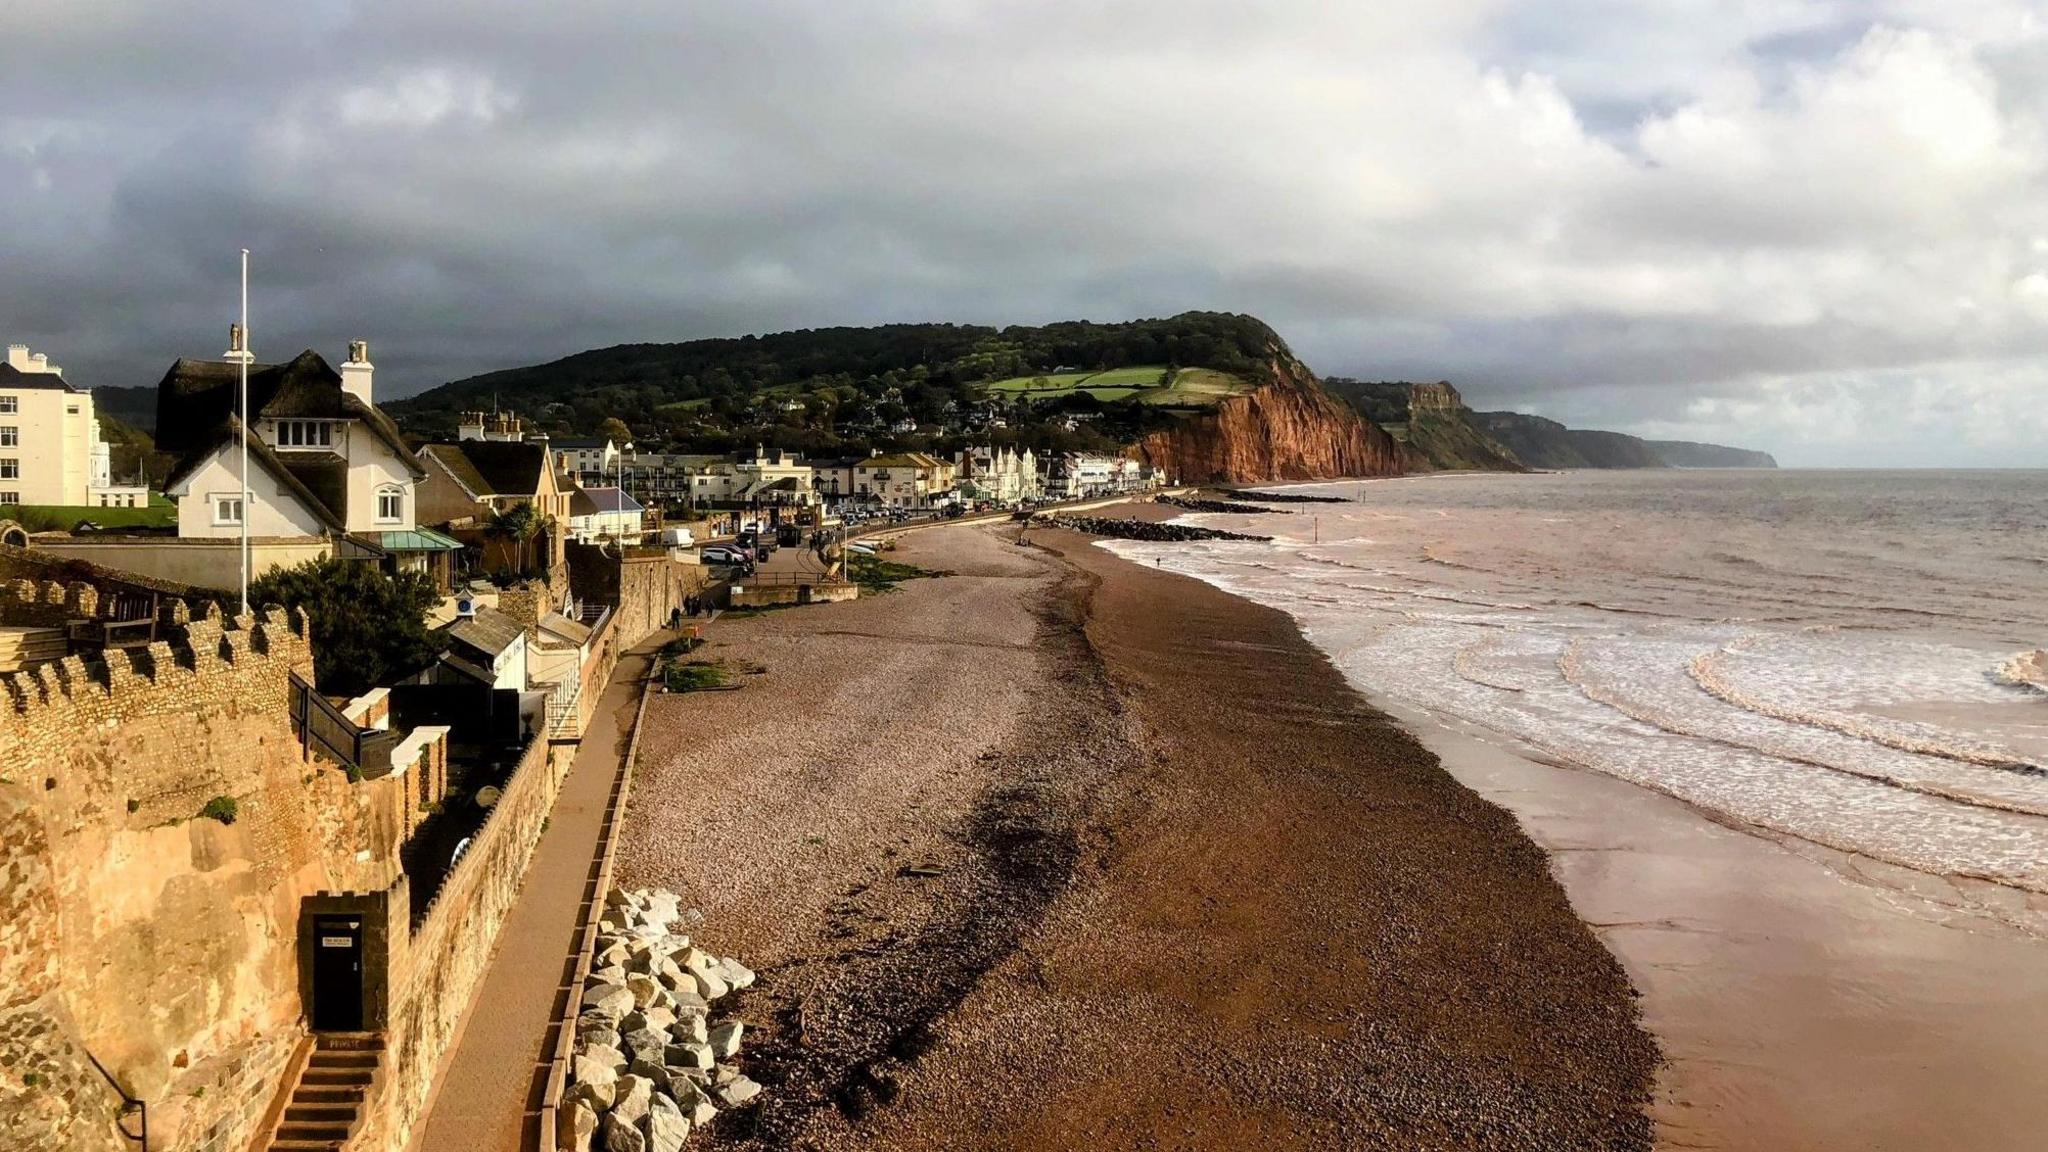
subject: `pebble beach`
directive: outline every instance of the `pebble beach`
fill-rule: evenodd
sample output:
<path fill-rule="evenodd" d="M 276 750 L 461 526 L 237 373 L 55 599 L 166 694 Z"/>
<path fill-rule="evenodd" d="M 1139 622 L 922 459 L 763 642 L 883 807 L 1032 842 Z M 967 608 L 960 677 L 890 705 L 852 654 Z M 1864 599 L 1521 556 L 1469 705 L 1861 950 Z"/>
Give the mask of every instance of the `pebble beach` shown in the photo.
<path fill-rule="evenodd" d="M 705 652 L 759 668 L 737 691 L 656 696 L 650 705 L 618 862 L 621 885 L 665 888 L 704 914 L 707 947 L 746 957 L 760 977 L 737 1006 L 749 1036 L 745 1070 L 765 1091 L 691 1139 L 699 1147 L 856 1149 L 1279 1148 L 1647 1149 L 1646 1106 L 1657 1060 L 1624 972 L 1572 911 L 1541 853 L 1504 812 L 1455 782 L 1422 746 L 1353 691 L 1283 616 L 1186 579 L 1118 560 L 1075 531 L 1006 525 L 940 527 L 903 536 L 891 559 L 945 572 L 860 601 L 717 621 Z"/>

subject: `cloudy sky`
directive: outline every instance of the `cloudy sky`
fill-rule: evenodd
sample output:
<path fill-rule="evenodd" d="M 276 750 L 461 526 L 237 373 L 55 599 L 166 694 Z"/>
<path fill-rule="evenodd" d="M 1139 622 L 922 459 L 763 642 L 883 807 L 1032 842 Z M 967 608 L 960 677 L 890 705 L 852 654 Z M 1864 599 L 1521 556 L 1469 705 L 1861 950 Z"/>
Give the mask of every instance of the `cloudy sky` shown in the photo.
<path fill-rule="evenodd" d="M 1526 408 L 1580 424 L 1765 447 L 1793 465 L 2048 465 L 2048 0 L 1251 0 L 798 2 L 505 4 L 320 0 L 240 5 L 150 0 L 8 0 L 0 19 L 0 338 L 46 350 L 81 384 L 152 384 L 174 355 L 217 355 L 234 308 L 236 250 L 254 250 L 256 348 L 272 356 L 370 338 L 384 395 L 606 344 L 897 320 L 1005 322 L 1128 318 L 1198 308 L 1253 312 L 1272 323 L 1319 372 L 1381 378 L 1450 378 L 1480 405 Z"/>

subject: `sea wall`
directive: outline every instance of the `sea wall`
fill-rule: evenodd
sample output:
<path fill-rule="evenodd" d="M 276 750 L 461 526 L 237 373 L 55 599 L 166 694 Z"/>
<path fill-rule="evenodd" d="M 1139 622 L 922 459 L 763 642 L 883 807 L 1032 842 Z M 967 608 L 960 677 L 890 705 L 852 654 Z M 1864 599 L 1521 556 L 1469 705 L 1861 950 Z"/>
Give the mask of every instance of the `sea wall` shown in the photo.
<path fill-rule="evenodd" d="M 465 854 L 445 878 L 428 911 L 409 935 L 396 926 L 390 929 L 388 1020 L 380 1092 L 351 1148 L 365 1152 L 398 1152 L 405 1147 L 487 966 L 498 933 L 513 905 L 569 763 L 567 758 L 550 756 L 546 738 L 540 735 L 527 745 L 502 795 Z M 402 880 L 387 893 L 387 906 L 402 910 L 410 903 Z M 507 1053 L 508 1067 L 521 1057 Z"/>
<path fill-rule="evenodd" d="M 306 759 L 292 734 L 287 706 L 289 675 L 312 675 L 304 616 L 273 608 L 260 616 L 224 621 L 210 602 L 193 618 L 182 601 L 170 601 L 160 624 L 167 639 L 90 662 L 75 656 L 0 679 L 0 1138 L 10 1152 L 130 1148 L 113 1127 L 122 1091 L 147 1103 L 152 1150 L 243 1149 L 303 1028 L 295 949 L 301 897 L 323 889 L 385 887 L 398 874 L 397 849 L 408 826 L 407 775 L 351 783 L 342 771 Z M 95 1057 L 121 1091 L 93 1068 Z"/>

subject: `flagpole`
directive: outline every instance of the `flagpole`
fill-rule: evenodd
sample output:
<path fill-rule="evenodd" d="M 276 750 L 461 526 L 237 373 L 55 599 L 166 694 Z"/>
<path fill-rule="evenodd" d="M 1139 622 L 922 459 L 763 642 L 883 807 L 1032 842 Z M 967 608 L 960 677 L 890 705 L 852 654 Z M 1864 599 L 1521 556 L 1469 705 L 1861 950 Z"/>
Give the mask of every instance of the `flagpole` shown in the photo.
<path fill-rule="evenodd" d="M 248 321 L 248 249 L 241 249 L 241 290 L 240 313 L 242 337 L 239 356 L 239 401 L 241 432 L 240 457 L 241 498 L 240 533 L 240 591 L 241 611 L 246 617 L 250 612 L 248 587 L 250 562 L 249 520 L 251 513 L 251 495 L 248 480 L 248 446 L 249 424 L 248 399 L 248 365 L 251 357 Z"/>

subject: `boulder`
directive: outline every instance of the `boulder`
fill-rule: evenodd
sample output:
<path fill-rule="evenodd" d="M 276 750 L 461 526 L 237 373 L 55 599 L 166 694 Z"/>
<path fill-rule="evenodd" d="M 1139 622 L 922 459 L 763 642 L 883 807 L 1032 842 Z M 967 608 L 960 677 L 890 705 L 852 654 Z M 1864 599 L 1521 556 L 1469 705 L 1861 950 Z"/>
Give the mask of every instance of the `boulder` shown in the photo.
<path fill-rule="evenodd" d="M 613 1069 L 615 1073 L 622 1072 L 626 1065 L 627 1061 L 623 1053 L 615 1047 L 600 1045 L 588 1045 L 579 1055 L 594 1061 L 601 1061 Z"/>
<path fill-rule="evenodd" d="M 728 1107 L 737 1106 L 751 1100 L 761 1092 L 761 1085 L 742 1075 L 719 1087 L 715 1090 L 718 1097 Z"/>
<path fill-rule="evenodd" d="M 690 1131 L 691 1124 L 677 1105 L 665 1097 L 656 1096 L 652 1101 L 643 1126 L 647 1139 L 649 1152 L 679 1152 Z"/>
<path fill-rule="evenodd" d="M 629 1074 L 619 1079 L 617 1096 L 607 1115 L 636 1123 L 646 1114 L 653 1096 L 653 1082 L 645 1077 Z"/>
<path fill-rule="evenodd" d="M 674 991 L 687 987 L 694 991 L 695 987 L 694 978 L 682 970 L 670 956 L 660 956 L 655 961 L 654 974 L 664 987 Z"/>
<path fill-rule="evenodd" d="M 694 1081 L 682 1076 L 676 1076 L 671 1079 L 672 1094 L 678 1107 L 694 1126 L 701 1127 L 707 1124 L 716 1116 L 718 1111 L 707 1092 Z"/>
<path fill-rule="evenodd" d="M 590 981 L 609 983 L 622 986 L 629 974 L 621 964 L 612 964 L 593 969 L 590 975 Z"/>
<path fill-rule="evenodd" d="M 734 990 L 743 990 L 752 986 L 757 974 L 735 959 L 728 956 L 720 960 L 716 969 L 720 977 Z"/>
<path fill-rule="evenodd" d="M 663 991 L 651 977 L 636 974 L 628 976 L 624 982 L 624 987 L 631 995 L 632 1005 L 644 1008 L 654 1001 L 656 991 Z"/>
<path fill-rule="evenodd" d="M 712 1076 L 711 1070 L 670 1064 L 666 1069 L 670 1075 L 671 1094 L 674 1095 L 679 1086 L 687 1082 L 701 1087 L 710 1085 Z"/>
<path fill-rule="evenodd" d="M 661 1062 L 670 1040 L 667 1030 L 642 1029 L 625 1036 L 625 1052 L 630 1060 L 647 1060 L 657 1063 Z"/>
<path fill-rule="evenodd" d="M 686 987 L 679 988 L 671 995 L 674 1002 L 672 1008 L 679 1017 L 692 1014 L 702 1015 L 708 1012 L 708 1003 L 696 987 L 694 979 L 686 976 Z"/>
<path fill-rule="evenodd" d="M 641 1059 L 634 1059 L 629 1067 L 629 1074 L 647 1079 L 653 1086 L 657 1098 L 665 1093 L 672 1094 L 671 1084 L 674 1078 L 667 1068 L 659 1063 Z"/>
<path fill-rule="evenodd" d="M 608 1085 L 601 1087 L 585 1084 L 574 1084 L 564 1093 L 564 1107 L 579 1101 L 586 1105 L 594 1115 L 601 1116 L 610 1106 L 616 1096 L 616 1085 Z"/>
<path fill-rule="evenodd" d="M 635 1006 L 636 996 L 632 991 L 620 984 L 600 981 L 586 985 L 581 1002 L 583 1008 L 612 1021 L 617 1021 Z"/>
<path fill-rule="evenodd" d="M 688 1015 L 677 1020 L 668 1031 L 676 1043 L 706 1043 L 709 1038 L 706 1018 L 701 1015 Z"/>
<path fill-rule="evenodd" d="M 727 1021 L 710 1030 L 708 1039 L 708 1043 L 715 1057 L 720 1060 L 732 1059 L 738 1052 L 744 1027 L 741 1021 Z"/>
<path fill-rule="evenodd" d="M 600 947 L 594 958 L 594 967 L 600 968 L 623 965 L 630 957 L 630 952 L 622 942 L 613 942 Z"/>
<path fill-rule="evenodd" d="M 598 1113 L 586 1099 L 569 1098 L 565 1100 L 557 1113 L 556 1147 L 567 1152 L 591 1152 L 593 1139 L 598 1127 Z"/>
<path fill-rule="evenodd" d="M 575 1066 L 577 1078 L 566 1094 L 565 1099 L 586 1101 L 594 1113 L 600 1113 L 610 1108 L 617 1096 L 616 1085 L 617 1073 L 604 1065 L 601 1079 L 584 1079 L 581 1066 Z"/>
<path fill-rule="evenodd" d="M 572 1057 L 571 1074 L 575 1084 L 593 1089 L 592 1099 L 603 1108 L 609 1107 L 613 1098 L 612 1088 L 619 1076 L 619 1067 L 610 1057 L 613 1050 L 605 1049 L 597 1053 L 581 1053 Z"/>
<path fill-rule="evenodd" d="M 594 1047 L 620 1048 L 620 1034 L 610 1023 L 600 1018 L 587 1024 L 579 1020 L 577 1032 L 577 1046 L 579 1050 Z"/>
<path fill-rule="evenodd" d="M 635 1120 L 623 1120 L 616 1112 L 605 1115 L 601 1126 L 606 1152 L 646 1152 L 647 1143 Z"/>
<path fill-rule="evenodd" d="M 689 1069 L 709 1070 L 716 1064 L 715 1054 L 707 1043 L 688 1042 L 670 1045 L 663 1054 L 667 1065 Z"/>
<path fill-rule="evenodd" d="M 698 993 L 707 1001 L 714 1001 L 728 994 L 729 987 L 721 977 L 714 971 L 693 970 L 691 974 L 695 977 Z"/>

